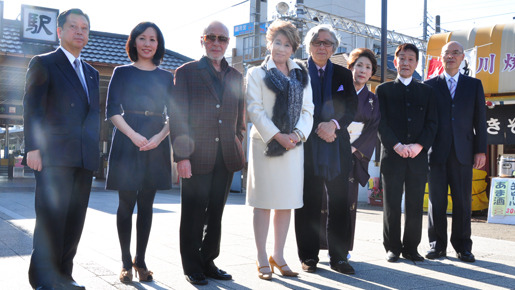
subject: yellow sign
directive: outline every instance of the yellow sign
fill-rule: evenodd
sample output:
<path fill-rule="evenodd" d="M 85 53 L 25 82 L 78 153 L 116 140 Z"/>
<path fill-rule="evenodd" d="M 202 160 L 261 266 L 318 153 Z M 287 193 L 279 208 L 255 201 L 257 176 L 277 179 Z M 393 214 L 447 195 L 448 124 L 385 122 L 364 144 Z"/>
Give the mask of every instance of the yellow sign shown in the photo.
<path fill-rule="evenodd" d="M 491 195 L 493 199 L 491 213 L 492 216 L 509 215 L 515 215 L 515 179 L 494 179 L 493 182 Z"/>

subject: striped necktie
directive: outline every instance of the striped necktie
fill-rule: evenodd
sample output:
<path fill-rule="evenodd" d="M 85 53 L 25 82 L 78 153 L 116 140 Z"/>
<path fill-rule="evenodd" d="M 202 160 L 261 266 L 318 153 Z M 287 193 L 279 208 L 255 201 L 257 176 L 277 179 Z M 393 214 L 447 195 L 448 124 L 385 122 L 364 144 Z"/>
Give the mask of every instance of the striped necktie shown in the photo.
<path fill-rule="evenodd" d="M 456 88 L 456 80 L 454 78 L 450 78 L 449 81 L 449 89 L 452 99 L 454 99 L 455 92 Z"/>
<path fill-rule="evenodd" d="M 80 67 L 81 63 L 77 57 L 74 62 L 74 69 L 77 74 L 80 81 L 86 94 L 88 99 L 88 104 L 89 102 L 89 94 L 88 92 L 86 83 L 84 78 L 80 71 Z"/>

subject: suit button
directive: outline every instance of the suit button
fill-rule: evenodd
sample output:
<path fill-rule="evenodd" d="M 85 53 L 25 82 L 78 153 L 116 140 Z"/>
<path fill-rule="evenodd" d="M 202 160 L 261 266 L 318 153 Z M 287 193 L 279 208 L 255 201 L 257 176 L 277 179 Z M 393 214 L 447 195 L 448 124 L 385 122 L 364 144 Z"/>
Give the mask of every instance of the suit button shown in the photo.
<path fill-rule="evenodd" d="M 455 105 L 453 104 L 450 106 L 455 107 Z"/>
<path fill-rule="evenodd" d="M 219 120 L 220 125 L 222 122 L 222 120 Z"/>
<path fill-rule="evenodd" d="M 216 107 L 217 109 L 220 108 L 220 104 L 217 104 Z"/>
<path fill-rule="evenodd" d="M 406 106 L 409 107 L 410 105 L 409 101 L 407 104 L 406 102 Z"/>
<path fill-rule="evenodd" d="M 72 102 L 70 106 L 73 107 L 76 105 L 73 103 Z"/>
<path fill-rule="evenodd" d="M 407 119 L 409 123 L 410 122 L 412 121 L 412 118 L 409 118 Z"/>
<path fill-rule="evenodd" d="M 215 139 L 215 142 L 219 142 L 219 138 L 217 136 Z"/>

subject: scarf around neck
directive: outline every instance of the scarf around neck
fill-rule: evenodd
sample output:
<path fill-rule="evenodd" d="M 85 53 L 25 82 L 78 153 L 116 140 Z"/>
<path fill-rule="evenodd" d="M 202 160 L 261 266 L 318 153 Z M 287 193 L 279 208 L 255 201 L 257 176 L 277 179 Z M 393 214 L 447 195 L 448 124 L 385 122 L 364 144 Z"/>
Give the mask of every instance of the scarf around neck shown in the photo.
<path fill-rule="evenodd" d="M 265 73 L 264 79 L 266 86 L 276 94 L 276 98 L 273 109 L 272 121 L 281 133 L 288 134 L 292 133 L 300 117 L 303 103 L 303 91 L 308 83 L 308 75 L 306 70 L 302 64 L 297 63 L 301 69 L 290 69 L 288 78 L 275 67 L 269 68 L 267 65 L 271 57 L 267 55 L 261 66 Z M 272 140 L 267 146 L 264 152 L 266 156 L 282 156 L 287 150 L 282 146 L 276 140 Z M 300 141 L 297 145 L 301 145 Z"/>
<path fill-rule="evenodd" d="M 308 63 L 308 68 L 311 80 L 311 84 L 313 92 L 313 102 L 315 106 L 314 115 L 315 122 L 314 126 L 316 126 L 321 122 L 327 122 L 334 118 L 334 108 L 331 88 L 334 68 L 332 63 L 329 59 L 325 67 L 323 86 L 320 80 L 319 73 L 315 63 L 310 56 Z M 324 178 L 329 181 L 333 179 L 341 173 L 340 154 L 340 138 L 336 138 L 334 142 L 328 143 L 320 138 L 317 134 L 312 134 L 310 138 L 312 146 L 312 155 L 314 167 L 314 174 Z"/>

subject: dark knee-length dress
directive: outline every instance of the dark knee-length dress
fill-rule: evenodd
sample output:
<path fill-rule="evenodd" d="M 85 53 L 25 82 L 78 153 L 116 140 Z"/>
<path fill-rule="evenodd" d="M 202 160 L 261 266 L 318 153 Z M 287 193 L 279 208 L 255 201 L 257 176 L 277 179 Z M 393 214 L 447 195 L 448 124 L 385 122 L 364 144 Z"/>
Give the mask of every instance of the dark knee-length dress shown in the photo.
<path fill-rule="evenodd" d="M 170 99 L 173 86 L 173 76 L 170 72 L 157 68 L 151 71 L 141 70 L 132 65 L 126 65 L 115 68 L 109 85 L 106 110 L 106 117 L 109 118 L 117 114 L 122 115 L 127 124 L 136 132 L 148 139 L 161 131 L 165 123 L 166 107 Z M 124 134 L 115 127 L 113 133 L 112 143 L 109 157 L 106 189 L 119 190 L 137 190 L 148 189 L 163 190 L 171 188 L 171 169 L 170 144 L 168 136 L 154 149 L 147 151 L 142 151 Z"/>

